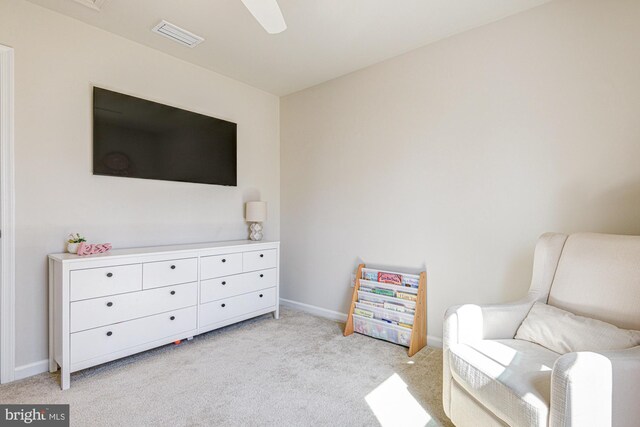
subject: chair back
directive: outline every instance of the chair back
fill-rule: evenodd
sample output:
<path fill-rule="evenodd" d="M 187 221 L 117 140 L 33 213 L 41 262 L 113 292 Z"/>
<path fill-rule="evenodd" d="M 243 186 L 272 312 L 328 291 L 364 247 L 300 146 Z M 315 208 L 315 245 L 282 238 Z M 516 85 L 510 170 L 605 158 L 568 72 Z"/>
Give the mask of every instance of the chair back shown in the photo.
<path fill-rule="evenodd" d="M 640 236 L 630 236 L 584 233 L 579 233 L 568 236 L 562 251 L 549 293 L 549 304 L 576 314 L 604 321 L 626 329 L 640 330 Z"/>

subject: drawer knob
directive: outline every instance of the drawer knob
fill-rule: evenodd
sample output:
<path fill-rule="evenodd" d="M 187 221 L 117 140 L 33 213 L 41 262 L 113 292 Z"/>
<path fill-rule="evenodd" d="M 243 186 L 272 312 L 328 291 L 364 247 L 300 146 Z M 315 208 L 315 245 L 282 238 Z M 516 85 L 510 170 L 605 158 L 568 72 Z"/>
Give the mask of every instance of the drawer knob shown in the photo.
<path fill-rule="evenodd" d="M 107 302 L 107 304 L 105 304 L 109 307 L 112 307 L 113 306 L 113 302 Z"/>
<path fill-rule="evenodd" d="M 112 331 L 109 331 L 105 334 L 108 336 L 112 336 L 113 332 L 112 334 Z"/>
<path fill-rule="evenodd" d="M 226 261 L 226 259 L 222 259 L 222 262 L 225 263 Z"/>
<path fill-rule="evenodd" d="M 114 274 L 110 272 L 105 275 L 110 278 L 113 276 L 113 275 Z"/>
<path fill-rule="evenodd" d="M 172 295 L 175 295 L 177 293 L 175 292 L 177 291 L 174 290 L 170 291 L 171 296 Z"/>
<path fill-rule="evenodd" d="M 170 267 L 171 269 L 175 269 L 177 267 L 175 265 L 171 265 Z"/>
<path fill-rule="evenodd" d="M 226 281 L 222 281 L 221 285 L 222 283 L 222 285 L 226 285 Z"/>
<path fill-rule="evenodd" d="M 264 275 L 262 274 L 260 274 L 261 279 Z"/>
<path fill-rule="evenodd" d="M 223 303 L 222 305 L 221 303 L 221 307 L 223 307 L 223 308 L 227 305 Z"/>
<path fill-rule="evenodd" d="M 259 297 L 262 298 L 263 296 L 263 294 L 260 294 Z"/>
<path fill-rule="evenodd" d="M 170 319 L 170 320 L 174 321 L 172 320 L 175 320 L 175 316 L 171 316 Z"/>
<path fill-rule="evenodd" d="M 265 256 L 262 254 L 260 254 L 260 257 L 262 258 Z"/>

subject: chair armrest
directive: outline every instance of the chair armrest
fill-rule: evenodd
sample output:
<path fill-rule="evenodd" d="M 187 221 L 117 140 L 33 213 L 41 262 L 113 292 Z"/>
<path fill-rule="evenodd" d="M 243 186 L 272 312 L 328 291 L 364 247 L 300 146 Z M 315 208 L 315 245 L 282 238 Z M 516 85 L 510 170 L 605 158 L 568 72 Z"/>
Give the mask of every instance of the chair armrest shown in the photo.
<path fill-rule="evenodd" d="M 516 331 L 528 313 L 536 299 L 535 295 L 531 294 L 526 298 L 509 304 L 491 305 L 477 305 L 469 304 L 451 307 L 446 312 L 444 321 L 443 342 L 443 405 L 446 415 L 451 417 L 451 388 L 452 376 L 449 365 L 449 349 L 452 345 L 486 339 L 510 339 L 514 338 Z"/>
<path fill-rule="evenodd" d="M 486 339 L 510 339 L 514 338 L 516 331 L 528 313 L 535 301 L 535 297 L 531 295 L 525 298 L 512 303 L 493 305 L 482 305 L 466 304 L 449 308 L 445 313 L 443 336 L 443 348 L 447 349 L 450 345 Z"/>
<path fill-rule="evenodd" d="M 624 350 L 600 352 L 578 352 L 565 354 L 556 361 L 552 372 L 551 389 L 550 427 L 566 426 L 635 426 L 640 418 L 640 407 L 637 403 L 637 396 L 640 389 L 640 346 Z"/>

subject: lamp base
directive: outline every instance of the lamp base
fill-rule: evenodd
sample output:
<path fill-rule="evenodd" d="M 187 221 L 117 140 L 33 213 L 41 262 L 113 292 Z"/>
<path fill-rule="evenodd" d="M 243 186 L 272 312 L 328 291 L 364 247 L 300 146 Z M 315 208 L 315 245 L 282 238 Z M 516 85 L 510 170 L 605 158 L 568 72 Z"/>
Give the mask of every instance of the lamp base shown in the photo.
<path fill-rule="evenodd" d="M 262 223 L 255 222 L 250 224 L 250 235 L 249 237 L 251 241 L 261 241 L 263 237 L 263 233 L 262 232 L 263 228 L 261 224 Z"/>

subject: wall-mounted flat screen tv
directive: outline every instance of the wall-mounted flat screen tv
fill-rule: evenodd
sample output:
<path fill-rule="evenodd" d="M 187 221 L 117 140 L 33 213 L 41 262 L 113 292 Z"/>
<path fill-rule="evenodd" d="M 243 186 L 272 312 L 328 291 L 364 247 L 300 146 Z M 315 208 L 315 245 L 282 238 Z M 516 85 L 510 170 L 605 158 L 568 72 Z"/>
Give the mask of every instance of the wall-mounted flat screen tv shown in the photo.
<path fill-rule="evenodd" d="M 100 175 L 187 182 L 233 186 L 237 186 L 237 125 L 231 122 L 142 99 L 100 88 L 93 87 L 93 174 Z"/>

